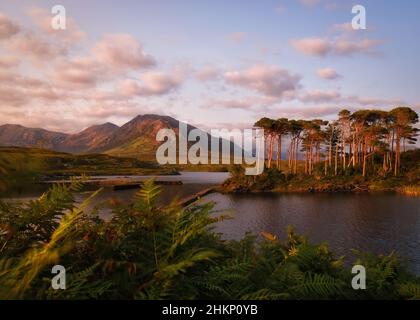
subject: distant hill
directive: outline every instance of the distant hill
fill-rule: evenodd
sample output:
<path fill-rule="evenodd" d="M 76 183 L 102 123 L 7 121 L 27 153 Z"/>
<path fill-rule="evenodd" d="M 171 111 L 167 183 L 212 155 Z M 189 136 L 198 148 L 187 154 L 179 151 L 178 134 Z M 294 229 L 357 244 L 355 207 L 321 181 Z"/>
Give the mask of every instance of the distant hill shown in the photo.
<path fill-rule="evenodd" d="M 38 128 L 27 128 L 23 126 L 14 124 L 8 124 L 0 126 L 0 145 L 3 146 L 34 147 L 36 147 L 54 150 L 58 146 L 63 143 L 63 142 L 69 135 L 62 133 L 50 131 Z"/>
<path fill-rule="evenodd" d="M 108 122 L 104 124 L 92 126 L 84 130 L 79 133 L 70 135 L 64 140 L 55 147 L 54 150 L 67 152 L 74 153 L 88 153 L 92 151 L 97 149 L 100 145 L 104 144 L 109 139 L 111 135 L 120 128 L 116 125 Z"/>
<path fill-rule="evenodd" d="M 155 159 L 155 153 L 160 143 L 156 139 L 157 132 L 162 128 L 173 129 L 178 137 L 179 121 L 171 117 L 151 114 L 137 116 L 122 126 L 120 127 L 112 123 L 108 123 L 92 126 L 76 134 L 67 134 L 49 131 L 37 128 L 28 128 L 18 125 L 10 125 L 8 124 L 0 126 L 0 146 L 36 147 L 48 149 L 56 151 L 80 154 L 93 153 L 102 153 L 124 157 L 134 157 L 154 161 Z M 189 132 L 196 127 L 188 125 L 187 130 Z"/>

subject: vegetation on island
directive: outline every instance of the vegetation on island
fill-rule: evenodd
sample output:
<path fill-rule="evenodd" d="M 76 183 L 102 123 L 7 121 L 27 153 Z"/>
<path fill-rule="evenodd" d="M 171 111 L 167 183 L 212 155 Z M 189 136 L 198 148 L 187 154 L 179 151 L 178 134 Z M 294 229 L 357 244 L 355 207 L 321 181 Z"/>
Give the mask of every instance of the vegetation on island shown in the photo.
<path fill-rule="evenodd" d="M 262 175 L 254 177 L 245 177 L 241 167 L 232 168 L 232 176 L 223 186 L 224 191 L 265 191 L 269 190 L 286 191 L 365 191 L 396 190 L 415 195 L 420 181 L 420 150 L 407 150 L 407 145 L 414 144 L 419 130 L 414 126 L 418 121 L 418 114 L 409 107 L 398 107 L 388 112 L 380 110 L 359 110 L 352 113 L 347 110 L 341 110 L 336 121 L 312 120 L 291 120 L 283 118 L 277 120 L 265 118 L 256 121 L 255 126 L 264 129 L 266 149 L 266 170 Z M 282 140 L 287 137 L 289 141 L 286 160 L 281 160 L 282 150 Z"/>
<path fill-rule="evenodd" d="M 289 228 L 286 239 L 282 241 L 270 233 L 262 232 L 262 241 L 257 241 L 256 236 L 249 234 L 239 241 L 226 241 L 212 231 L 212 225 L 225 217 L 213 212 L 213 203 L 196 203 L 185 208 L 172 204 L 161 208 L 156 200 L 161 190 L 149 180 L 136 195 L 133 205 L 114 204 L 112 220 L 105 221 L 99 217 L 97 208 L 91 209 L 89 202 L 100 190 L 95 192 L 80 204 L 76 204 L 72 195 L 82 187 L 80 181 L 75 181 L 70 185 L 56 185 L 38 199 L 24 204 L 15 204 L 0 202 L 0 299 L 252 299 L 420 299 L 420 278 L 410 273 L 401 259 L 394 253 L 387 255 L 375 255 L 355 252 L 356 259 L 350 263 L 343 257 L 336 257 L 325 244 L 312 244 Z M 351 285 L 353 275 L 350 266 L 355 264 L 365 265 L 368 280 L 366 290 L 354 290 Z M 55 290 L 51 287 L 52 267 L 59 264 L 66 268 L 66 290 Z"/>

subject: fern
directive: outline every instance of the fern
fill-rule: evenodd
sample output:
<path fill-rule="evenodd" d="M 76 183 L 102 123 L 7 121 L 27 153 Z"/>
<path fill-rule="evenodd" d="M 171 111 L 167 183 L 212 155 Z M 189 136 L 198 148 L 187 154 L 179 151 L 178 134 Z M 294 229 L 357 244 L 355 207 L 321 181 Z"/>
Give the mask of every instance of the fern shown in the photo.
<path fill-rule="evenodd" d="M 75 204 L 74 193 L 81 190 L 83 179 L 74 179 L 70 185 L 56 184 L 38 199 L 24 204 L 0 203 L 0 298 L 5 299 L 242 299 L 274 300 L 281 299 L 370 299 L 374 298 L 395 299 L 419 299 L 419 278 L 411 274 L 396 254 L 378 256 L 356 252 L 356 260 L 352 264 L 362 264 L 367 268 L 368 286 L 366 290 L 352 290 L 351 285 L 351 272 L 346 266 L 344 257 L 335 258 L 325 244 L 310 244 L 305 237 L 296 234 L 293 228 L 289 226 L 286 241 L 264 231 L 262 242 L 254 235 L 248 234 L 240 241 L 225 241 L 212 231 L 213 224 L 227 217 L 213 212 L 214 203 L 195 203 L 183 209 L 174 203 L 167 206 L 159 206 L 160 189 L 149 179 L 136 194 L 133 205 L 114 205 L 111 220 L 100 220 L 95 209 L 91 210 L 89 204 L 100 190 L 94 193 L 79 205 Z M 66 266 L 67 290 L 56 290 L 50 288 L 51 266 L 58 263 Z"/>

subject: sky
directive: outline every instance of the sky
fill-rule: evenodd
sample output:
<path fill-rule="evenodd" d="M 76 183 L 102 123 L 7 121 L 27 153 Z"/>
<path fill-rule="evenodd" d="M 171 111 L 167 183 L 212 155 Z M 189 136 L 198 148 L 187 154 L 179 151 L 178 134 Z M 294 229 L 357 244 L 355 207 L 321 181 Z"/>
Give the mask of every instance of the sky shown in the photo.
<path fill-rule="evenodd" d="M 373 108 L 387 110 L 400 105 L 408 105 L 420 113 L 420 92 L 418 84 L 420 41 L 420 2 L 409 0 L 394 1 L 300 0 L 260 1 L 219 0 L 117 1 L 76 0 L 44 1 L 2 0 L 0 4 L 0 124 L 13 123 L 70 133 L 77 132 L 91 125 L 109 122 L 121 125 L 140 114 L 153 113 L 171 116 L 203 128 L 248 128 L 261 117 L 303 119 L 324 118 L 333 120 L 341 109 Z M 350 26 L 353 18 L 352 8 L 356 3 L 366 7 L 367 30 L 355 30 Z M 66 29 L 53 30 L 51 8 L 57 3 L 66 9 Z"/>

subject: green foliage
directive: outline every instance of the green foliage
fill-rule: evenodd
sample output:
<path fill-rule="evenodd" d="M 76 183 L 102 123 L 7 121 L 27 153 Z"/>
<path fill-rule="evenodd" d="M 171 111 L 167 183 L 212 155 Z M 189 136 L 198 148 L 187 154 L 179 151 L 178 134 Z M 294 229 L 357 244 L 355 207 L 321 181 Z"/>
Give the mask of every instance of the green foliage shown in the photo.
<path fill-rule="evenodd" d="M 397 255 L 378 256 L 356 252 L 356 263 L 367 267 L 368 289 L 355 291 L 351 287 L 352 275 L 349 268 L 345 266 L 344 257 L 336 257 L 325 244 L 316 245 L 309 243 L 305 237 L 297 235 L 292 228 L 288 228 L 287 237 L 284 241 L 264 231 L 261 242 L 255 235 L 247 234 L 241 241 L 225 241 L 211 230 L 213 224 L 224 217 L 215 215 L 212 203 L 200 203 L 181 208 L 174 204 L 159 208 L 157 200 L 160 190 L 150 179 L 136 195 L 134 203 L 128 206 L 114 205 L 112 219 L 107 221 L 100 219 L 95 208 L 90 210 L 89 201 L 98 191 L 79 204 L 74 202 L 73 193 L 81 188 L 81 182 L 75 179 L 71 185 L 57 185 L 38 199 L 24 204 L 0 203 L 0 299 L 251 299 L 255 300 L 292 299 L 419 299 L 420 280 L 408 272 Z M 51 269 L 56 263 L 66 267 L 67 290 L 52 290 L 51 285 Z"/>

